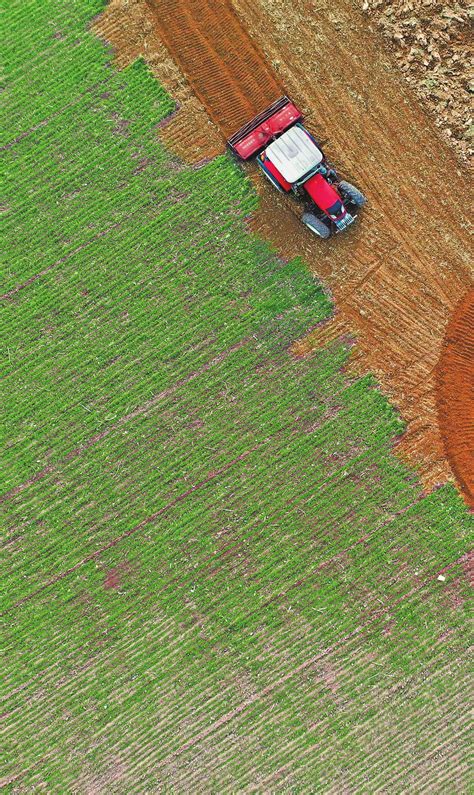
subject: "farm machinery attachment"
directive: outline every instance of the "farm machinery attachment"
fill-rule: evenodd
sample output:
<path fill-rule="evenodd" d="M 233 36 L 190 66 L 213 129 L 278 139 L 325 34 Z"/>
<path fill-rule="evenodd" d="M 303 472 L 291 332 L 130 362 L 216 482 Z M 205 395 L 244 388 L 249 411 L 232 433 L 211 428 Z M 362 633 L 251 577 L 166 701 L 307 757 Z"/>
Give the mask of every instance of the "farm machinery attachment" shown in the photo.
<path fill-rule="evenodd" d="M 294 194 L 303 201 L 304 209 L 301 220 L 310 230 L 322 239 L 344 230 L 352 224 L 360 207 L 366 202 L 364 195 L 354 186 L 348 182 L 340 180 L 335 170 L 327 161 L 319 144 L 302 124 L 302 114 L 286 95 L 278 100 L 238 130 L 228 141 L 229 147 L 236 156 L 246 161 L 254 157 L 260 169 L 276 189 L 283 193 Z"/>

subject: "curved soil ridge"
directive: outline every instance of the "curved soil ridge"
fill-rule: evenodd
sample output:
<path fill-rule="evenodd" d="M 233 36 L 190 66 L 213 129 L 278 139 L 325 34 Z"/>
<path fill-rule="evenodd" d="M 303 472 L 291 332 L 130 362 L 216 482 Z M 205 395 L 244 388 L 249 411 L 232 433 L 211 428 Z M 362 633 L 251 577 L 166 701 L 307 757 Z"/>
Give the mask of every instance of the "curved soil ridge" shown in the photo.
<path fill-rule="evenodd" d="M 466 500 L 470 507 L 474 510 L 474 288 L 470 288 L 457 306 L 448 325 L 442 349 L 438 370 L 438 401 L 439 423 L 448 459 Z"/>

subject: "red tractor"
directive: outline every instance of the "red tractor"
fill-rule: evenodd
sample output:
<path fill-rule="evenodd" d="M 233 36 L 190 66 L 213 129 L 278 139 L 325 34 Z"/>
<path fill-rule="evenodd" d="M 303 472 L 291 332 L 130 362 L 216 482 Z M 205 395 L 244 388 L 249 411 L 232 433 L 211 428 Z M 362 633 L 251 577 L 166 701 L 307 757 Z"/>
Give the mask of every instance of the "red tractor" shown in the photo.
<path fill-rule="evenodd" d="M 302 114 L 287 97 L 282 97 L 236 132 L 228 141 L 231 150 L 244 161 L 256 156 L 258 166 L 273 185 L 283 193 L 293 193 L 304 200 L 306 206 L 302 218 L 303 223 L 313 232 L 323 239 L 347 228 L 355 219 L 358 210 L 366 201 L 364 195 L 355 187 L 348 182 L 339 180 L 335 170 L 329 165 L 319 145 L 302 124 Z"/>

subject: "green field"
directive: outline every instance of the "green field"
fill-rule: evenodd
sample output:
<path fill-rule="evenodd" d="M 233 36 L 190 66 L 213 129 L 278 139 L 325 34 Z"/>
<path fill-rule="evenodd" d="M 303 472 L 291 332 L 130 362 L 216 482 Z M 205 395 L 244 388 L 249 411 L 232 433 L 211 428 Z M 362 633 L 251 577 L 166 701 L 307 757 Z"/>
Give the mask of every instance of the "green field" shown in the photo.
<path fill-rule="evenodd" d="M 246 219 L 258 203 L 249 181 L 227 156 L 190 168 L 162 147 L 155 128 L 176 106 L 140 61 L 117 73 L 111 51 L 87 30 L 104 5 L 100 0 L 15 0 L 6 13 L 6 98 L 4 227 L 9 246 L 3 274 L 2 328 L 4 429 L 2 602 L 5 657 L 2 781 L 8 792 L 426 792 L 455 793 L 468 791 L 466 690 L 468 646 L 466 557 L 472 523 L 454 488 L 448 484 L 426 496 L 416 477 L 393 454 L 392 445 L 404 427 L 370 375 L 356 381 L 343 372 L 350 350 L 343 340 L 305 359 L 293 359 L 288 350 L 292 342 L 332 314 L 331 300 L 302 261 L 285 262 L 247 229 Z"/>

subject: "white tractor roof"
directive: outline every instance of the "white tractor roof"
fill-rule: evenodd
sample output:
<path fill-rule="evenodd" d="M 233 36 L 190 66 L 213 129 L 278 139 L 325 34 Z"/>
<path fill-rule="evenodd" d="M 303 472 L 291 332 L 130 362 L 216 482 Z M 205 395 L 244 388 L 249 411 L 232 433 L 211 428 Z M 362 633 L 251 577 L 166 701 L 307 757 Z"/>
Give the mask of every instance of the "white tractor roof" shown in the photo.
<path fill-rule="evenodd" d="M 265 149 L 266 155 L 286 180 L 290 183 L 295 183 L 322 161 L 323 157 L 322 153 L 302 127 L 293 126 Z"/>

